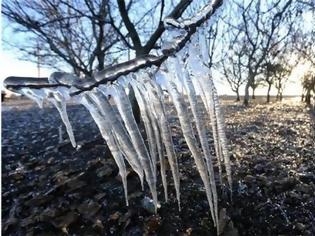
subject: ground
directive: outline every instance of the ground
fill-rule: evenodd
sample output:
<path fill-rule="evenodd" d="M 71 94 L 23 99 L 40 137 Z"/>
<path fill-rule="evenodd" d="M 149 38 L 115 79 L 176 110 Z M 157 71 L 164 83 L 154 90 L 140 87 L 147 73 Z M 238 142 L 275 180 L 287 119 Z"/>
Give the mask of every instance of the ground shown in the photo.
<path fill-rule="evenodd" d="M 129 207 L 125 205 L 122 186 L 116 166 L 93 121 L 83 107 L 73 105 L 68 108 L 79 148 L 73 149 L 68 140 L 60 119 L 54 108 L 48 107 L 42 110 L 24 99 L 2 103 L 2 235 L 175 235 L 217 235 L 211 222 L 205 193 L 184 140 L 175 134 L 175 144 L 179 160 L 181 176 L 181 196 L 182 210 L 178 211 L 174 188 L 170 179 L 169 184 L 170 200 L 165 204 L 160 181 L 158 185 L 161 206 L 156 215 L 152 211 L 152 207 L 147 189 L 142 192 L 137 176 L 130 170 L 128 178 Z M 233 167 L 233 188 L 232 201 L 224 186 L 220 191 L 220 219 L 223 235 L 315 235 L 315 127 L 310 111 L 297 101 L 288 100 L 282 103 L 260 104 L 251 105 L 248 109 L 231 101 L 224 101 L 227 135 L 229 140 Z M 172 130 L 177 133 L 179 127 L 174 124 Z M 63 132 L 63 137 L 59 136 L 60 128 Z"/>

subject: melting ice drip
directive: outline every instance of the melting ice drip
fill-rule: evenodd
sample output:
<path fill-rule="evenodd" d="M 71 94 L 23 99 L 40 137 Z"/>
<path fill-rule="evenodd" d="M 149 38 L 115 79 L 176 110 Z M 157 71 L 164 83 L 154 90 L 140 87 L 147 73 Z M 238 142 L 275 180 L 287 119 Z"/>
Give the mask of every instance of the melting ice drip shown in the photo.
<path fill-rule="evenodd" d="M 165 200 L 168 201 L 168 191 L 166 169 L 166 162 L 169 163 L 175 188 L 178 205 L 180 210 L 180 184 L 179 169 L 167 112 L 166 111 L 166 102 L 162 88 L 167 91 L 179 119 L 179 124 L 186 142 L 191 153 L 203 183 L 210 208 L 212 219 L 219 233 L 218 204 L 218 199 L 213 162 L 216 161 L 218 166 L 220 183 L 223 182 L 223 170 L 225 170 L 230 189 L 232 189 L 231 169 L 224 127 L 224 120 L 220 109 L 219 100 L 209 69 L 203 65 L 202 61 L 209 61 L 208 54 L 198 49 L 206 49 L 205 41 L 198 38 L 196 33 L 192 38 L 190 43 L 183 48 L 175 57 L 169 57 L 160 68 L 149 68 L 120 77 L 113 83 L 109 85 L 100 85 L 92 90 L 81 93 L 75 96 L 77 102 L 83 104 L 87 109 L 96 123 L 102 136 L 106 142 L 119 169 L 119 173 L 122 179 L 126 202 L 128 206 L 126 161 L 139 177 L 143 190 L 144 180 L 149 187 L 156 210 L 158 205 L 158 199 L 156 187 L 158 168 L 159 165 L 161 174 Z M 65 125 L 72 144 L 75 148 L 76 144 L 66 109 L 66 101 L 70 99 L 70 89 L 62 87 L 36 89 L 24 88 L 19 91 L 35 101 L 41 106 L 45 99 L 53 103 L 58 110 Z M 132 112 L 132 107 L 126 91 L 128 87 L 133 89 L 137 101 L 140 108 L 141 116 L 144 126 L 147 139 L 147 145 L 141 134 Z M 174 38 L 171 34 L 176 34 L 176 41 L 187 35 L 183 30 L 186 26 L 184 21 L 180 23 L 167 18 L 166 23 L 171 24 L 176 28 L 169 31 L 167 37 Z M 207 137 L 207 129 L 211 130 L 214 142 L 215 156 L 211 154 L 209 141 Z M 49 82 L 60 82 L 60 74 L 52 74 Z M 210 121 L 210 125 L 202 118 L 202 113 L 206 113 Z M 166 47 L 174 47 L 172 43 L 166 42 Z M 68 77 L 61 82 L 66 83 L 72 79 Z M 203 105 L 197 104 L 199 95 Z M 193 129 L 193 124 L 196 128 L 197 132 Z M 204 9 L 208 11 L 212 9 Z"/>

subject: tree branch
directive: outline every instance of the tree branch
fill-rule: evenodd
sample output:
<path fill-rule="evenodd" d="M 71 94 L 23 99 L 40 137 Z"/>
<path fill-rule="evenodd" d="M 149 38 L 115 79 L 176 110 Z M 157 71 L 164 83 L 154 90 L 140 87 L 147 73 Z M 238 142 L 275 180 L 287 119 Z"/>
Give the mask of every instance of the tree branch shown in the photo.
<path fill-rule="evenodd" d="M 124 0 L 117 0 L 118 5 L 120 14 L 127 29 L 129 33 L 129 35 L 133 43 L 137 55 L 142 53 L 141 51 L 142 47 L 140 38 L 135 28 L 134 24 L 130 21 Z"/>

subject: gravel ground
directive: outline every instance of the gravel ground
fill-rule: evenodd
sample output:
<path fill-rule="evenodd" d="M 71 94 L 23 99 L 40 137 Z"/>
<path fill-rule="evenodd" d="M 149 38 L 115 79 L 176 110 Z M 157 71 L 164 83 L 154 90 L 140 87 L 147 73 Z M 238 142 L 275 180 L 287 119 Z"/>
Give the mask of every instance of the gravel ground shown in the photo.
<path fill-rule="evenodd" d="M 50 107 L 40 110 L 33 103 L 22 100 L 18 102 L 4 102 L 2 108 L 2 235 L 170 235 L 216 235 L 215 230 L 211 222 L 205 194 L 199 177 L 185 143 L 179 136 L 175 136 L 175 145 L 178 152 L 181 176 L 182 212 L 178 211 L 174 188 L 169 180 L 170 201 L 164 203 L 160 175 L 158 187 L 161 206 L 157 214 L 153 214 L 147 189 L 142 193 L 137 175 L 130 170 L 128 177 L 128 192 L 131 206 L 126 207 L 123 195 L 123 191 L 117 168 L 100 136 L 97 128 L 87 111 L 83 107 L 73 105 L 68 108 L 70 121 L 73 123 L 75 136 L 81 148 L 75 149 L 71 147 L 60 119 L 55 109 Z M 297 102 L 274 103 L 269 105 L 257 104 L 247 108 L 229 101 L 224 104 L 228 137 L 232 153 L 234 189 L 232 201 L 229 201 L 225 191 L 220 191 L 220 223 L 224 235 L 315 235 L 315 143 L 315 127 L 309 111 Z M 62 127 L 62 142 L 60 142 L 59 127 Z M 173 129 L 177 134 L 178 128 L 174 122 Z"/>

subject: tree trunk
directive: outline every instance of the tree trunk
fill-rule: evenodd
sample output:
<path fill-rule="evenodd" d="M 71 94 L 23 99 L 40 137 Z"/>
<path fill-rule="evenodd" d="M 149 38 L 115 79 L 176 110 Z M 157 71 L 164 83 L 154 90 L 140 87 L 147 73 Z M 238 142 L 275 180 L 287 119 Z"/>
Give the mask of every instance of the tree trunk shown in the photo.
<path fill-rule="evenodd" d="M 237 88 L 236 93 L 237 99 L 236 97 L 236 102 L 239 102 L 240 100 L 239 90 Z"/>
<path fill-rule="evenodd" d="M 139 106 L 135 97 L 134 91 L 130 85 L 129 87 L 129 99 L 132 106 L 133 114 L 135 119 L 138 124 L 140 124 L 141 119 L 140 118 L 140 111 Z"/>
<path fill-rule="evenodd" d="M 282 99 L 282 84 L 280 79 L 277 93 L 277 102 L 279 100 L 281 103 Z"/>
<path fill-rule="evenodd" d="M 310 105 L 311 103 L 311 93 L 310 89 L 308 90 L 307 91 L 307 92 L 305 96 L 305 101 L 307 105 Z"/>
<path fill-rule="evenodd" d="M 280 99 L 280 89 L 278 87 L 277 90 L 276 101 L 279 101 Z"/>
<path fill-rule="evenodd" d="M 243 102 L 245 106 L 248 106 L 249 104 L 249 93 L 250 81 L 248 80 L 246 84 L 245 89 L 244 101 Z"/>
<path fill-rule="evenodd" d="M 255 94 L 255 88 L 253 88 L 252 91 L 252 99 L 256 99 Z"/>
<path fill-rule="evenodd" d="M 267 103 L 271 102 L 270 101 L 270 93 L 271 87 L 271 83 L 268 84 L 267 98 Z"/>

